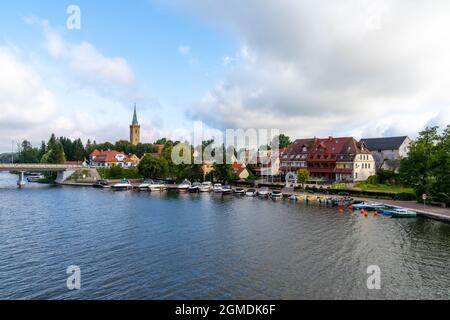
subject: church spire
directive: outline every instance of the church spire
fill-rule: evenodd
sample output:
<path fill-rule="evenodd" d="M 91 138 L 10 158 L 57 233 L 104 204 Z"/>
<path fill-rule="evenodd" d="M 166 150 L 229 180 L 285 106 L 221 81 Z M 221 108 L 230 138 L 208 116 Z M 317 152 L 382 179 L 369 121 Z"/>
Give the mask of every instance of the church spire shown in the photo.
<path fill-rule="evenodd" d="M 137 126 L 138 125 L 137 114 L 136 107 L 136 103 L 134 106 L 134 112 L 132 124 L 133 126 Z"/>

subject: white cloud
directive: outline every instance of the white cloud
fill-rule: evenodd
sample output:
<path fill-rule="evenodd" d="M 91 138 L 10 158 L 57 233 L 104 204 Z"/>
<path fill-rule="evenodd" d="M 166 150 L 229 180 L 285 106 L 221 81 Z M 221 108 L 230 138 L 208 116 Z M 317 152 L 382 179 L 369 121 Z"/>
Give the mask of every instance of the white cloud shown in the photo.
<path fill-rule="evenodd" d="M 74 43 L 69 42 L 64 39 L 62 31 L 52 27 L 48 21 L 35 18 L 27 18 L 26 22 L 32 24 L 36 24 L 42 27 L 44 37 L 43 46 L 53 58 L 59 59 L 67 63 L 67 75 L 71 77 L 78 87 L 83 87 L 92 90 L 105 97 L 120 100 L 124 103 L 128 103 L 142 99 L 142 95 L 137 88 L 136 78 L 133 70 L 127 60 L 121 57 L 109 57 L 101 53 L 95 46 L 88 42 Z"/>
<path fill-rule="evenodd" d="M 20 53 L 8 47 L 0 47 L 0 128 L 1 144 L 11 145 L 10 141 L 18 137 L 25 138 L 29 132 L 31 126 L 37 130 L 48 121 L 52 118 L 56 111 L 56 107 L 55 96 L 46 86 L 43 80 L 36 70 L 26 62 L 22 58 Z M 4 149 L 6 145 L 0 145 Z"/>
<path fill-rule="evenodd" d="M 447 89 L 450 85 L 450 61 L 447 56 L 450 48 L 450 2 L 443 0 L 422 1 L 400 0 L 351 0 L 343 2 L 287 0 L 283 1 L 261 0 L 237 1 L 178 0 L 178 5 L 234 34 L 241 48 L 235 63 L 221 83 L 206 93 L 191 117 L 204 120 L 217 127 L 273 127 L 281 129 L 295 136 L 305 136 L 354 133 L 362 135 L 415 134 L 434 117 L 449 118 L 450 94 Z"/>

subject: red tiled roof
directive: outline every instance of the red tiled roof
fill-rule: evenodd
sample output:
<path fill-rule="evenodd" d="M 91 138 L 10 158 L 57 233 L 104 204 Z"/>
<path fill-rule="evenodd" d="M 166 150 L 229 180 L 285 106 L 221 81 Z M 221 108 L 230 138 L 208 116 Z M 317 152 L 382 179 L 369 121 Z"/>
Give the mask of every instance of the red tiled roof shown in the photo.
<path fill-rule="evenodd" d="M 94 161 L 97 162 L 115 163 L 120 162 L 116 157 L 116 156 L 120 155 L 124 155 L 123 162 L 126 162 L 131 161 L 130 156 L 124 153 L 113 150 L 108 150 L 110 151 L 100 151 L 95 157 Z M 94 153 L 95 152 L 91 153 L 91 158 Z"/>

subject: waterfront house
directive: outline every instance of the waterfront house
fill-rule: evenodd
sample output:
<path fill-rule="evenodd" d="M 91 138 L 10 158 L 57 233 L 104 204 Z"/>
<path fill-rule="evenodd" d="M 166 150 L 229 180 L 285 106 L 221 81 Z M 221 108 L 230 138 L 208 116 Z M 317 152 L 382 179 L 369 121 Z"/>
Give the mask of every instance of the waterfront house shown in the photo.
<path fill-rule="evenodd" d="M 353 137 L 340 137 L 338 138 L 330 137 L 325 139 L 315 139 L 314 145 L 310 151 L 308 157 L 307 165 L 311 176 L 311 181 L 328 183 L 339 182 L 355 182 L 364 181 L 376 174 L 376 168 L 373 156 L 367 148 L 364 143 L 358 142 Z"/>
<path fill-rule="evenodd" d="M 247 179 L 250 175 L 250 174 L 245 165 L 237 162 L 235 162 L 232 166 L 234 172 L 238 178 L 239 180 L 243 180 Z"/>
<path fill-rule="evenodd" d="M 281 165 L 280 156 L 280 151 L 274 152 L 270 151 L 264 152 L 260 152 L 250 160 L 247 166 L 256 176 L 265 179 L 269 180 L 269 177 L 276 177 L 280 175 L 280 163 Z"/>
<path fill-rule="evenodd" d="M 301 169 L 307 169 L 307 162 L 310 151 L 315 142 L 315 139 L 299 139 L 295 141 L 281 152 L 280 160 L 281 162 L 280 166 L 280 170 L 283 176 L 290 172 L 296 172 Z"/>
<path fill-rule="evenodd" d="M 119 166 L 124 168 L 128 168 L 136 166 L 136 157 L 131 156 L 124 153 L 113 150 L 102 151 L 98 150 L 94 150 L 89 156 L 90 160 L 92 166 L 100 168 L 107 168 L 115 166 Z"/>
<path fill-rule="evenodd" d="M 410 138 L 406 136 L 402 136 L 400 137 L 374 138 L 366 139 L 362 139 L 361 142 L 363 142 L 371 152 L 376 162 L 376 167 L 388 170 L 398 171 L 400 166 L 400 160 L 408 156 L 410 148 L 411 142 L 412 142 Z"/>

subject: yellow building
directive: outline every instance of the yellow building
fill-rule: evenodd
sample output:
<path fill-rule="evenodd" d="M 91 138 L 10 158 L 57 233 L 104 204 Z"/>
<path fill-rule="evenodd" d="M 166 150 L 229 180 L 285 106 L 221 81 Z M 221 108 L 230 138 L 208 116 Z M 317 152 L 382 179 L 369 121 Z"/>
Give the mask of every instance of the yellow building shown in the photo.
<path fill-rule="evenodd" d="M 133 120 L 131 125 L 130 126 L 130 143 L 136 146 L 137 145 L 140 143 L 140 126 L 137 119 L 136 105 L 135 104 L 134 111 Z"/>

